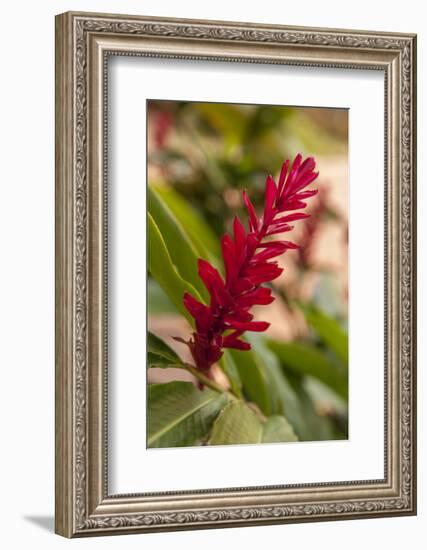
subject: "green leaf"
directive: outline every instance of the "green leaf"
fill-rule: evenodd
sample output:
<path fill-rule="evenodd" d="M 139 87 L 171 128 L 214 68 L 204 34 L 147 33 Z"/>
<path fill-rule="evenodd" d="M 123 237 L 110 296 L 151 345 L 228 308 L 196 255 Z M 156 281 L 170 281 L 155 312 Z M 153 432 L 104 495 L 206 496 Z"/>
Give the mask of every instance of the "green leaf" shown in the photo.
<path fill-rule="evenodd" d="M 176 367 L 181 365 L 184 366 L 182 361 L 178 355 L 164 342 L 156 336 L 150 332 L 148 332 L 147 339 L 147 350 L 148 368 L 167 368 L 172 366 Z"/>
<path fill-rule="evenodd" d="M 276 355 L 268 348 L 265 339 L 262 335 L 250 334 L 247 339 L 251 344 L 253 348 L 253 352 L 259 357 L 259 362 L 263 365 L 263 370 L 267 383 L 271 406 L 271 414 L 283 415 L 290 423 L 299 439 L 303 441 L 321 440 L 331 438 L 327 432 L 323 428 L 323 423 L 315 411 L 314 406 L 299 383 L 291 383 L 289 377 L 283 370 Z"/>
<path fill-rule="evenodd" d="M 317 410 L 324 410 L 323 421 L 327 422 L 333 433 L 334 439 L 348 439 L 348 402 L 342 398 L 335 392 L 318 380 L 309 376 L 304 377 L 304 388 Z"/>
<path fill-rule="evenodd" d="M 267 413 L 263 413 L 268 416 L 272 414 L 283 414 L 282 406 L 281 381 L 281 370 L 277 359 L 270 349 L 266 345 L 264 336 L 252 333 L 246 334 L 246 340 L 251 344 L 252 348 L 251 352 L 262 375 L 264 382 L 264 392 L 268 395 L 269 403 L 269 409 Z"/>
<path fill-rule="evenodd" d="M 239 397 L 242 397 L 242 393 L 241 391 L 242 387 L 242 383 L 237 366 L 229 350 L 225 349 L 222 357 L 219 363 L 223 371 L 229 379 L 231 388 L 234 394 Z"/>
<path fill-rule="evenodd" d="M 150 213 L 148 213 L 148 267 L 151 274 L 157 281 L 171 300 L 179 312 L 182 314 L 193 324 L 193 319 L 183 304 L 183 296 L 186 291 L 192 294 L 199 300 L 203 301 L 196 289 L 189 283 L 182 278 L 173 264 L 164 240 L 158 227 Z"/>
<path fill-rule="evenodd" d="M 306 319 L 309 324 L 326 346 L 330 348 L 343 363 L 346 367 L 348 364 L 348 336 L 347 334 L 336 320 L 313 306 L 301 305 Z"/>
<path fill-rule="evenodd" d="M 148 447 L 178 447 L 195 445 L 208 436 L 215 419 L 226 404 L 228 399 L 226 394 L 213 391 L 207 388 L 201 391 L 196 388 L 192 383 L 176 381 L 168 383 L 148 385 Z"/>
<path fill-rule="evenodd" d="M 297 438 L 291 426 L 283 416 L 273 416 L 268 418 L 266 422 L 262 422 L 257 415 L 247 404 L 239 400 L 230 402 L 223 410 L 214 423 L 209 443 L 211 445 L 244 444 L 251 444 L 280 442 L 297 441 Z"/>
<path fill-rule="evenodd" d="M 267 416 L 271 415 L 272 410 L 267 377 L 262 365 L 260 358 L 252 351 L 229 350 L 237 368 L 241 380 L 244 393 L 247 398 L 257 404 L 261 411 Z"/>
<path fill-rule="evenodd" d="M 211 261 L 218 267 L 218 259 L 221 255 L 218 238 L 204 219 L 195 208 L 171 187 L 153 185 L 154 189 L 176 218 L 185 229 L 193 244 L 196 249 L 199 256 Z"/>
<path fill-rule="evenodd" d="M 298 402 L 305 420 L 305 434 L 304 439 L 308 441 L 323 441 L 336 439 L 332 428 L 330 419 L 328 417 L 319 415 L 316 409 L 315 404 L 306 389 L 304 379 L 298 379 L 293 381 L 292 385 L 298 400 Z"/>
<path fill-rule="evenodd" d="M 297 435 L 300 440 L 310 440 L 312 437 L 311 431 L 304 413 L 303 407 L 289 381 L 278 365 L 270 365 L 268 374 L 272 390 L 273 410 L 275 414 L 283 415 L 288 419 Z"/>
<path fill-rule="evenodd" d="M 181 277 L 194 286 L 205 300 L 209 298 L 208 293 L 199 276 L 197 262 L 199 256 L 190 239 L 185 232 L 185 225 L 181 224 L 157 192 L 152 186 L 148 186 L 147 196 L 148 206 L 148 210 L 160 231 L 173 263 Z"/>
<path fill-rule="evenodd" d="M 294 432 L 293 428 L 286 419 L 282 416 L 277 415 L 269 417 L 263 426 L 262 442 L 267 443 L 282 442 L 297 441 L 298 439 Z"/>
<path fill-rule="evenodd" d="M 261 442 L 263 432 L 262 425 L 255 412 L 248 407 L 243 401 L 238 400 L 229 403 L 218 417 L 214 424 L 209 442 L 210 445 L 244 444 Z"/>
<path fill-rule="evenodd" d="M 268 343 L 269 348 L 274 352 L 283 366 L 302 375 L 308 375 L 316 378 L 328 386 L 345 399 L 348 397 L 348 387 L 346 374 L 334 364 L 331 361 L 325 354 L 309 343 L 285 343 L 270 340 Z"/>

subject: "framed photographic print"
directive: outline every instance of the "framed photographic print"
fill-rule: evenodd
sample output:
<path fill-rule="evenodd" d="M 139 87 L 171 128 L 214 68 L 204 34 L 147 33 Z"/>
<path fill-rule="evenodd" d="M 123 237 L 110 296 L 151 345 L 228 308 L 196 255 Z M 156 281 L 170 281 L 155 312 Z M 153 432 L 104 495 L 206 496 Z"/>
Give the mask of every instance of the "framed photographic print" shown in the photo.
<path fill-rule="evenodd" d="M 67 537 L 416 514 L 415 336 L 416 246 L 415 223 L 415 179 L 416 39 L 414 35 L 68 12 L 56 19 L 56 532 Z"/>

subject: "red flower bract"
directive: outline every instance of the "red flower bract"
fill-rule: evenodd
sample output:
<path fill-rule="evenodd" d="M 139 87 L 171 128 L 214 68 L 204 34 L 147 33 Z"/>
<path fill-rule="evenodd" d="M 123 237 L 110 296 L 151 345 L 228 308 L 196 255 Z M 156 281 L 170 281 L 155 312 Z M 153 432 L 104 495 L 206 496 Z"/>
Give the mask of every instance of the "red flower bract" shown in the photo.
<path fill-rule="evenodd" d="M 263 332 L 269 327 L 269 323 L 262 321 L 253 321 L 253 316 L 249 310 L 256 305 L 267 305 L 274 301 L 270 288 L 260 286 L 279 277 L 283 271 L 273 259 L 290 249 L 299 248 L 296 244 L 286 240 L 264 240 L 270 236 L 285 233 L 294 228 L 288 223 L 309 217 L 304 212 L 295 212 L 306 207 L 305 200 L 315 195 L 317 190 L 303 190 L 319 175 L 315 170 L 315 160 L 310 157 L 302 162 L 302 156 L 298 153 L 289 169 L 289 159 L 283 164 L 277 186 L 272 176 L 267 176 L 265 190 L 265 201 L 263 214 L 259 219 L 248 195 L 244 191 L 243 198 L 249 217 L 247 232 L 238 217 L 234 219 L 232 236 L 226 234 L 222 239 L 221 244 L 225 273 L 225 280 L 210 263 L 202 259 L 198 260 L 198 273 L 210 295 L 210 305 L 205 305 L 188 293 L 184 294 L 183 301 L 186 308 L 195 320 L 196 330 L 188 342 L 196 367 L 208 374 L 211 366 L 221 358 L 224 348 L 247 350 L 252 346 L 240 338 L 245 331 Z"/>

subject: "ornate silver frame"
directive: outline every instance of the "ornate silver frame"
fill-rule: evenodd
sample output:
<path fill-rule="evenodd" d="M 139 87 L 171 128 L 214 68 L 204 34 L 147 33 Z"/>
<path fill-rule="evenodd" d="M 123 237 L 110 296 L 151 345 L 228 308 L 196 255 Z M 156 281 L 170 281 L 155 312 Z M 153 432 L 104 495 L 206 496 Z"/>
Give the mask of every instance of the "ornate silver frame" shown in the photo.
<path fill-rule="evenodd" d="M 233 23 L 84 13 L 66 13 L 56 17 L 56 493 L 56 532 L 66 537 L 156 531 L 404 515 L 416 514 L 416 393 L 415 389 L 416 333 L 416 252 L 415 183 L 416 35 Z M 294 64 L 302 66 L 360 68 L 384 71 L 385 79 L 386 275 L 385 462 L 385 479 L 288 486 L 124 495 L 108 495 L 106 475 L 106 439 L 105 296 L 104 273 L 106 257 L 105 245 L 106 63 L 107 55 L 128 55 L 255 63 Z"/>

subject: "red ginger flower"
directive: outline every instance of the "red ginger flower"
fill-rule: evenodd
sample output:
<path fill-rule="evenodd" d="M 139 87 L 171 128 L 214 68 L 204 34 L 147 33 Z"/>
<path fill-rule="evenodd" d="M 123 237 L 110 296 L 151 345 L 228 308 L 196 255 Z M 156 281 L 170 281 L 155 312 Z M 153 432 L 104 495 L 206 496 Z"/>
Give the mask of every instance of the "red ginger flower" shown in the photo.
<path fill-rule="evenodd" d="M 183 301 L 186 308 L 195 320 L 196 330 L 189 341 L 185 342 L 189 347 L 197 367 L 208 374 L 211 366 L 221 358 L 224 348 L 247 350 L 251 348 L 250 344 L 240 338 L 245 331 L 263 332 L 269 327 L 269 323 L 262 321 L 253 321 L 253 316 L 249 310 L 256 305 L 268 305 L 274 301 L 270 288 L 260 286 L 279 277 L 283 271 L 273 259 L 288 250 L 299 248 L 295 243 L 285 240 L 264 240 L 268 237 L 291 231 L 293 227 L 288 223 L 307 218 L 307 214 L 296 211 L 306 207 L 304 200 L 316 195 L 317 190 L 303 190 L 319 175 L 315 170 L 315 161 L 311 156 L 302 162 L 302 158 L 299 153 L 295 158 L 289 171 L 289 159 L 283 164 L 277 185 L 270 174 L 266 180 L 264 213 L 259 219 L 245 190 L 243 197 L 249 216 L 248 231 L 246 231 L 239 218 L 235 217 L 233 225 L 233 236 L 225 234 L 221 242 L 225 273 L 225 281 L 210 263 L 202 259 L 198 259 L 198 273 L 210 295 L 210 305 L 205 305 L 188 293 L 184 294 Z"/>

